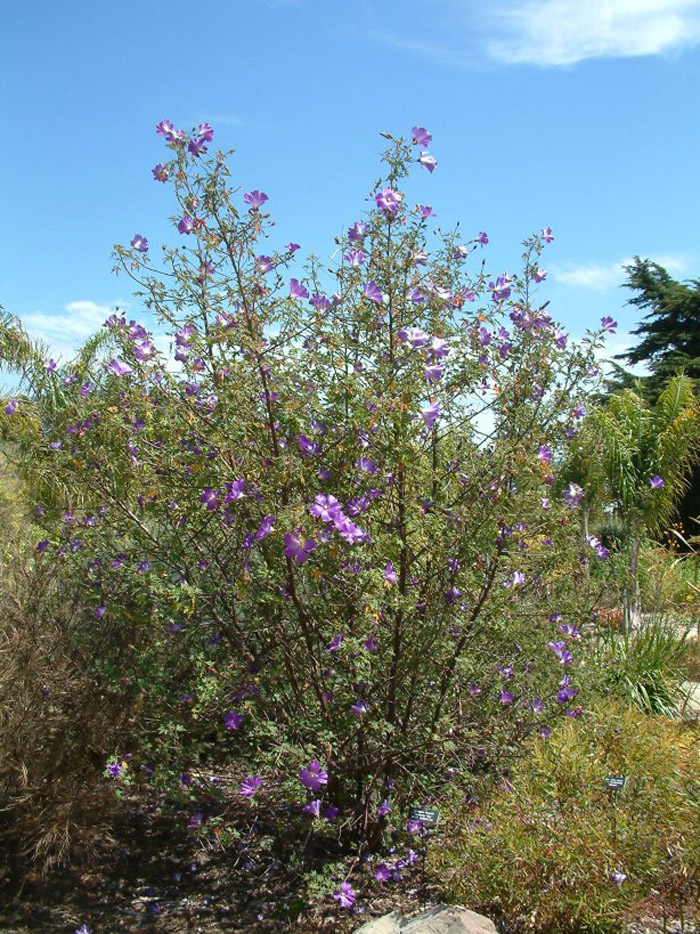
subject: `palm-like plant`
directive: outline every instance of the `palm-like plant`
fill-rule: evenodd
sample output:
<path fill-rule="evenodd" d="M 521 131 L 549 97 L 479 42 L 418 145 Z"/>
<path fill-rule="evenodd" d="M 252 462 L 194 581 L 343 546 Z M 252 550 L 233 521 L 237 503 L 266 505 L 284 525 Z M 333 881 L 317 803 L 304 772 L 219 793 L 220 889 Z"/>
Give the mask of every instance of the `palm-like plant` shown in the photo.
<path fill-rule="evenodd" d="M 0 306 L 0 370 L 9 374 L 15 385 L 12 398 L 21 402 L 16 414 L 8 414 L 4 407 L 9 400 L 0 390 L 0 452 L 10 460 L 13 472 L 19 475 L 29 495 L 44 503 L 64 501 L 69 491 L 61 487 L 61 480 L 46 469 L 44 460 L 35 458 L 36 445 L 42 443 L 42 429 L 49 425 L 60 425 L 70 416 L 72 403 L 63 380 L 50 379 L 47 368 L 48 346 L 30 337 L 17 318 Z M 113 340 L 111 332 L 103 330 L 86 341 L 73 359 L 60 368 L 61 373 L 71 374 L 70 379 L 97 384 L 102 375 L 101 357 Z"/>
<path fill-rule="evenodd" d="M 635 390 L 627 389 L 611 395 L 605 404 L 595 412 L 590 422 L 586 448 L 598 453 L 591 470 L 604 485 L 608 500 L 612 503 L 624 524 L 630 543 L 630 594 L 627 600 L 626 623 L 639 616 L 638 560 L 640 543 L 644 534 L 656 534 L 668 523 L 678 500 L 687 487 L 689 471 L 700 450 L 700 406 L 694 392 L 692 380 L 680 373 L 670 381 L 652 407 Z"/>

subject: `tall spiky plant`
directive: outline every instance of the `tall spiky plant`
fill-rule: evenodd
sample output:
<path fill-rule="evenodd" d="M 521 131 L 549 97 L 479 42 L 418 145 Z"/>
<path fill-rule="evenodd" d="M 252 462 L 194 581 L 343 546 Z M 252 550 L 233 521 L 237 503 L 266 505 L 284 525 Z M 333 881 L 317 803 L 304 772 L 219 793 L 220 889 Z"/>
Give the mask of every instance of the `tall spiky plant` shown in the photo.
<path fill-rule="evenodd" d="M 640 544 L 644 535 L 658 534 L 671 519 L 676 504 L 688 485 L 690 469 L 700 447 L 700 406 L 694 392 L 693 381 L 681 373 L 670 381 L 653 406 L 648 404 L 639 393 L 631 389 L 623 390 L 610 396 L 605 405 L 594 413 L 589 429 L 588 445 L 600 452 L 595 467 L 604 480 L 608 495 L 627 531 L 630 544 L 629 576 L 630 584 L 626 610 L 626 623 L 639 617 L 638 561 Z"/>

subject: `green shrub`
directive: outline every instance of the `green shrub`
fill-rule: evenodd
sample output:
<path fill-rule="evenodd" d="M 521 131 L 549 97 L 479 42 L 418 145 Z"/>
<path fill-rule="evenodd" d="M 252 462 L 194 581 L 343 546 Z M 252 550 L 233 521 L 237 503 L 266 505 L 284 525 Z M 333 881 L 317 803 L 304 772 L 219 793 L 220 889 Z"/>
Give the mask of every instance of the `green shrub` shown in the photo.
<path fill-rule="evenodd" d="M 502 915 L 513 929 L 543 932 L 619 932 L 630 919 L 656 912 L 677 914 L 698 902 L 700 843 L 696 829 L 700 796 L 698 735 L 690 725 L 646 716 L 634 710 L 604 705 L 577 721 L 560 724 L 547 741 L 534 741 L 529 755 L 516 766 L 512 779 L 479 809 L 459 810 L 446 823 L 448 836 L 435 846 L 431 869 L 441 878 L 449 896 L 472 907 Z M 607 775 L 626 775 L 627 783 L 621 792 L 606 789 Z"/>
<path fill-rule="evenodd" d="M 103 644 L 87 654 L 91 674 L 119 695 L 125 677 L 139 694 L 141 725 L 117 751 L 134 754 L 133 772 L 154 762 L 157 782 L 211 756 L 233 759 L 264 784 L 278 784 L 302 814 L 310 793 L 342 815 L 334 826 L 374 847 L 408 802 L 436 798 L 449 777 L 483 752 L 483 765 L 500 769 L 524 739 L 585 701 L 575 633 L 590 616 L 591 588 L 580 568 L 598 558 L 580 534 L 581 487 L 561 480 L 558 471 L 585 412 L 584 394 L 596 381 L 596 353 L 610 320 L 575 344 L 529 296 L 550 231 L 524 241 L 522 276 L 500 276 L 466 260 L 488 240 L 432 231 L 425 209 L 399 190 L 417 160 L 412 142 L 391 138 L 384 159 L 388 173 L 360 221 L 347 228 L 335 266 L 297 259 L 295 243 L 281 247 L 260 191 L 240 192 L 222 154 L 207 151 L 165 122 L 168 161 L 160 172 L 179 215 L 173 247 L 149 253 L 144 236 L 115 249 L 116 267 L 137 283 L 140 309 L 172 337 L 173 356 L 159 352 L 146 326 L 115 313 L 72 362 L 47 361 L 11 316 L 0 314 L 0 362 L 23 377 L 16 394 L 0 407 L 0 425 L 17 447 L 22 475 L 37 494 L 37 560 L 81 594 Z"/>

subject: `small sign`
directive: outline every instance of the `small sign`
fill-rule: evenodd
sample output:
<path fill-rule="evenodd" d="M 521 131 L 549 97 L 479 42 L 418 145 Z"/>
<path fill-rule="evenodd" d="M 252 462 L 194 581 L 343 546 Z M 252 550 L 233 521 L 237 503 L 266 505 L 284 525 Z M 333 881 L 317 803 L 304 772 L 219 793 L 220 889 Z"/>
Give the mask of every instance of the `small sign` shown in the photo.
<path fill-rule="evenodd" d="M 624 788 L 626 781 L 626 777 L 622 775 L 611 775 L 606 777 L 605 782 L 607 788 L 611 790 L 621 790 Z"/>
<path fill-rule="evenodd" d="M 409 820 L 416 821 L 429 826 L 434 826 L 438 824 L 439 818 L 439 811 L 436 809 L 417 807 L 411 807 L 409 811 Z"/>

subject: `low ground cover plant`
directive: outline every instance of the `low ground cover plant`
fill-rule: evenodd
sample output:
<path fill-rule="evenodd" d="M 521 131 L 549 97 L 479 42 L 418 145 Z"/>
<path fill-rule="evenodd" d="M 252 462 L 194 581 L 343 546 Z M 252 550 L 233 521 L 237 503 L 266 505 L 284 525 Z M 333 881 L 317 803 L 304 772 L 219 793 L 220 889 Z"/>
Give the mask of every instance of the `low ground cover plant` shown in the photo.
<path fill-rule="evenodd" d="M 450 897 L 506 917 L 512 928 L 542 932 L 621 932 L 628 922 L 651 917 L 691 917 L 697 910 L 700 881 L 700 850 L 697 832 L 697 817 L 700 800 L 700 736 L 692 724 L 646 716 L 634 709 L 607 705 L 592 709 L 579 721 L 558 724 L 548 741 L 534 741 L 528 755 L 516 764 L 508 781 L 481 806 L 461 806 L 451 815 L 444 838 L 433 848 L 432 869 L 443 880 Z M 617 776 L 625 777 L 623 789 L 608 788 L 608 779 Z"/>

